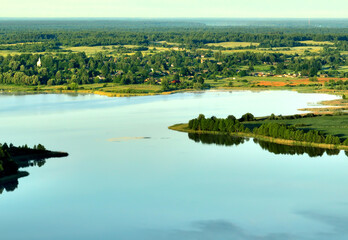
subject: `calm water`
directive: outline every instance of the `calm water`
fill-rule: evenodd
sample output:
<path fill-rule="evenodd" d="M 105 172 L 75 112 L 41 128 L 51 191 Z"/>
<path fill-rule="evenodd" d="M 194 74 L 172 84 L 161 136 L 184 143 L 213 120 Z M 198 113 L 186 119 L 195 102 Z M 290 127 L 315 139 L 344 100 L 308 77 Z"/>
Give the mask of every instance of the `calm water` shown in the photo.
<path fill-rule="evenodd" d="M 302 240 L 347 239 L 348 235 L 348 159 L 344 152 L 334 155 L 323 153 L 321 157 L 311 157 L 307 154 L 281 155 L 264 144 L 245 140 L 243 144 L 218 145 L 206 139 L 202 141 L 186 134 L 168 130 L 167 126 L 180 122 L 185 122 L 201 113 L 223 117 L 233 114 L 239 117 L 247 111 L 257 116 L 276 114 L 295 114 L 298 108 L 315 105 L 319 101 L 337 97 L 317 94 L 302 94 L 287 91 L 265 92 L 218 92 L 188 93 L 165 96 L 126 98 L 111 98 L 89 95 L 80 96 L 62 95 L 0 96 L 0 122 L 1 142 L 33 145 L 42 142 L 48 149 L 68 151 L 70 156 L 66 158 L 47 160 L 46 164 L 40 167 L 25 168 L 31 175 L 19 180 L 18 188 L 11 192 L 4 191 L 0 197 L 0 225 L 1 239 L 70 240 L 82 239 L 171 240 L 201 239 L 205 240 L 226 239 L 241 240 L 260 239 L 264 240 L 291 239 Z"/>

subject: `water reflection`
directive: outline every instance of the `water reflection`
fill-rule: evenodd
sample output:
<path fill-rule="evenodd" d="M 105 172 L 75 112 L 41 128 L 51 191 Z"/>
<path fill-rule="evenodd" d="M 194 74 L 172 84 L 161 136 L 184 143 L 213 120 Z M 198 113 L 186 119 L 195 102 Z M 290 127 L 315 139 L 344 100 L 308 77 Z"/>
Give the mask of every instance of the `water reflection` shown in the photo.
<path fill-rule="evenodd" d="M 32 160 L 26 161 L 27 160 L 16 161 L 16 162 L 20 168 L 36 167 L 34 166 L 40 167 L 44 166 L 46 162 L 46 159 L 34 159 L 36 160 Z"/>
<path fill-rule="evenodd" d="M 27 172 L 20 171 L 18 175 L 10 178 L 0 179 L 0 195 L 2 194 L 6 191 L 7 192 L 11 192 L 15 191 L 18 187 L 19 183 L 19 178 L 25 177 L 29 175 L 29 173 Z M 43 158 L 37 159 L 31 159 L 27 160 L 23 159 L 19 159 L 13 158 L 20 168 L 36 167 L 34 166 L 40 167 L 44 166 L 46 162 L 46 159 L 41 159 Z"/>
<path fill-rule="evenodd" d="M 279 154 L 288 155 L 302 155 L 306 154 L 311 157 L 322 157 L 325 153 L 330 156 L 337 155 L 340 153 L 340 150 L 334 149 L 327 149 L 311 147 L 303 146 L 291 146 L 274 143 L 263 141 L 257 139 L 253 139 L 254 143 L 258 144 L 261 148 L 270 152 L 277 155 Z M 227 135 L 198 134 L 194 133 L 189 133 L 188 135 L 189 139 L 199 143 L 208 144 L 213 144 L 227 146 L 236 146 L 245 143 L 245 141 L 249 141 L 249 139 Z M 348 151 L 345 151 L 345 153 L 348 157 Z"/>
<path fill-rule="evenodd" d="M 306 154 L 311 157 L 318 157 L 323 156 L 325 152 L 329 155 L 338 155 L 340 152 L 340 150 L 334 149 L 327 149 L 311 147 L 303 146 L 291 146 L 274 143 L 263 141 L 254 138 L 254 142 L 260 145 L 262 149 L 266 150 L 272 153 L 279 155 L 279 154 L 288 155 L 302 155 Z"/>
<path fill-rule="evenodd" d="M 18 179 L 13 179 L 15 180 L 7 181 L 9 182 L 0 183 L 0 196 L 3 192 L 7 191 L 5 192 L 11 192 L 15 190 L 16 188 L 17 190 L 18 184 L 19 184 Z"/>
<path fill-rule="evenodd" d="M 191 140 L 195 140 L 194 141 L 199 143 L 200 142 L 204 144 L 212 144 L 228 146 L 237 146 L 244 143 L 244 142 L 249 140 L 250 139 L 237 137 L 226 135 L 221 135 L 203 134 L 189 133 L 188 136 Z"/>

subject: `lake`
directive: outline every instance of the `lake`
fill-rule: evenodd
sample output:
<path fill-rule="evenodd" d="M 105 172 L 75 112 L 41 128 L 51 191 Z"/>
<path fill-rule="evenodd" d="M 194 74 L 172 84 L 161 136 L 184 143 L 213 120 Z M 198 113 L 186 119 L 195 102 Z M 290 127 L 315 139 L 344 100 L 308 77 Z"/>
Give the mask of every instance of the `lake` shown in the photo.
<path fill-rule="evenodd" d="M 257 141 L 239 139 L 217 140 L 171 131 L 166 128 L 176 123 L 186 122 L 202 113 L 208 116 L 225 117 L 232 114 L 238 117 L 249 111 L 256 116 L 264 116 L 272 113 L 286 115 L 298 113 L 297 109 L 310 106 L 315 108 L 320 100 L 338 99 L 337 96 L 321 94 L 305 94 L 289 91 L 264 91 L 260 92 L 242 91 L 208 91 L 195 93 L 125 98 L 110 98 L 94 95 L 0 95 L 0 142 L 11 142 L 15 145 L 42 143 L 47 149 L 66 151 L 70 157 L 47 160 L 45 164 L 23 169 L 31 174 L 27 177 L 19 179 L 19 186 L 13 191 L 3 191 L 0 197 L 0 225 L 1 239 L 69 240 L 84 239 L 168 240 L 219 239 L 243 240 L 260 239 L 264 240 L 289 239 L 303 240 L 348 239 L 348 209 L 348 159 L 345 152 L 312 154 L 312 150 L 297 150 L 291 154 L 280 146 L 275 147 Z"/>

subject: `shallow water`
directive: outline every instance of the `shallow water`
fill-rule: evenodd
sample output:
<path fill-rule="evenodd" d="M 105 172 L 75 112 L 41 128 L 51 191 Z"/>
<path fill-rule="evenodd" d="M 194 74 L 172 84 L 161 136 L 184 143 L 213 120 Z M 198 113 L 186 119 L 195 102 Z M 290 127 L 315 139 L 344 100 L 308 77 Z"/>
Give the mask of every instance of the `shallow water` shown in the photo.
<path fill-rule="evenodd" d="M 48 149 L 67 151 L 71 156 L 60 159 L 50 159 L 41 167 L 26 168 L 30 176 L 20 179 L 18 188 L 11 192 L 3 192 L 0 196 L 0 223 L 1 239 L 58 239 L 146 239 L 248 239 L 347 239 L 348 209 L 348 192 L 345 187 L 348 180 L 348 159 L 344 152 L 334 155 L 323 153 L 321 157 L 311 157 L 307 154 L 283 155 L 276 154 L 273 146 L 271 153 L 265 146 L 250 140 L 238 145 L 227 146 L 214 144 L 204 144 L 191 140 L 187 134 L 168 130 L 167 126 L 181 122 L 186 122 L 200 113 L 222 117 L 232 114 L 238 117 L 249 111 L 256 116 L 268 115 L 272 113 L 285 115 L 298 113 L 297 109 L 313 105 L 322 100 L 336 99 L 338 97 L 321 94 L 301 94 L 289 91 L 241 92 L 210 92 L 186 93 L 164 96 L 156 96 L 125 98 L 110 98 L 92 95 L 34 95 L 16 96 L 0 95 L 0 122 L 1 142 L 11 142 L 17 145 L 43 143 Z"/>

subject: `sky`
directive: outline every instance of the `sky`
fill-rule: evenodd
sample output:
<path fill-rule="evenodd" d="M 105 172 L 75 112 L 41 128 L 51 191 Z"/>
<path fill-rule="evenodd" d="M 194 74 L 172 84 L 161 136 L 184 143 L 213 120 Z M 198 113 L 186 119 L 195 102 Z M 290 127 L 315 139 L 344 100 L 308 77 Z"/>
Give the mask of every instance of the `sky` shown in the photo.
<path fill-rule="evenodd" d="M 14 17 L 59 18 L 84 17 L 139 18 L 310 18 L 347 18 L 348 0 L 247 0 L 1 0 L 0 9 L 0 17 Z"/>

